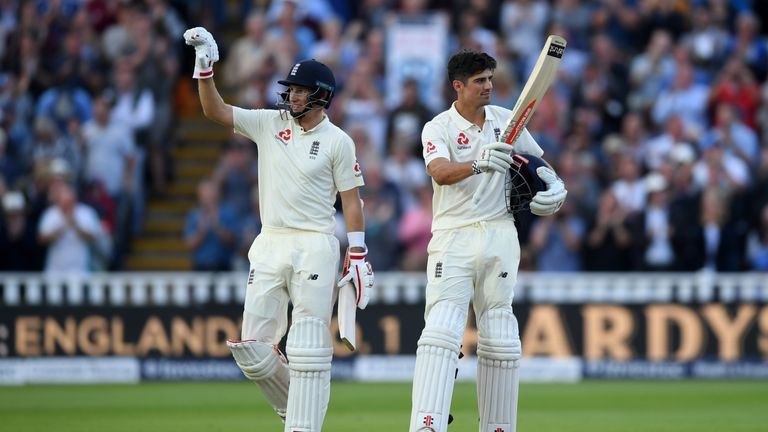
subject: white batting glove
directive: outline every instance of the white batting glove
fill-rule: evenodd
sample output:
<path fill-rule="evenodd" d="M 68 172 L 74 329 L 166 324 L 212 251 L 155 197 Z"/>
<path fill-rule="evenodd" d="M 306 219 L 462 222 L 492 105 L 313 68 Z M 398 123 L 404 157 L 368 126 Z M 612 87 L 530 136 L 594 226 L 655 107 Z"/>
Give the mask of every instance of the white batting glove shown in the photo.
<path fill-rule="evenodd" d="M 370 263 L 366 262 L 367 253 L 367 249 L 363 252 L 352 252 L 348 249 L 346 254 L 342 276 L 337 287 L 342 287 L 347 283 L 351 283 L 355 289 L 357 300 L 357 307 L 360 309 L 365 309 L 369 301 L 374 282 L 374 274 Z"/>
<path fill-rule="evenodd" d="M 532 199 L 530 205 L 530 209 L 533 214 L 540 216 L 552 215 L 559 210 L 566 198 L 567 192 L 565 188 L 564 183 L 556 174 L 553 170 L 547 167 L 539 167 L 536 171 L 538 176 L 547 186 L 547 190 L 537 192 Z"/>
<path fill-rule="evenodd" d="M 198 79 L 205 79 L 213 77 L 213 64 L 219 60 L 218 47 L 212 35 L 204 27 L 195 27 L 185 31 L 183 36 L 187 45 L 194 46 L 196 53 L 196 59 L 193 78 Z"/>
<path fill-rule="evenodd" d="M 505 174 L 510 167 L 513 160 L 511 156 L 512 148 L 509 144 L 499 142 L 487 143 L 481 147 L 481 151 L 480 158 L 474 161 L 472 165 L 473 174 L 480 174 L 485 172 L 494 171 Z"/>

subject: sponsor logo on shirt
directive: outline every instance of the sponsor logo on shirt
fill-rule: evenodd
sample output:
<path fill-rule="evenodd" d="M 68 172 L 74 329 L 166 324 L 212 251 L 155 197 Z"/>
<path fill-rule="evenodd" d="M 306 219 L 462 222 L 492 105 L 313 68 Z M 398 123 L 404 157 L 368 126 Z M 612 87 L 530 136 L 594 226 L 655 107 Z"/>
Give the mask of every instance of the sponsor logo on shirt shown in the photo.
<path fill-rule="evenodd" d="M 469 143 L 469 139 L 464 132 L 460 132 L 457 139 L 457 150 L 462 150 L 469 149 L 472 147 Z"/>
<path fill-rule="evenodd" d="M 287 142 L 290 141 L 291 137 L 291 131 L 290 129 L 286 129 L 277 133 L 275 137 L 282 142 L 282 143 L 287 145 Z"/>
<path fill-rule="evenodd" d="M 500 128 L 494 128 L 494 132 L 496 141 L 499 141 L 500 137 L 500 132 L 501 134 Z"/>
<path fill-rule="evenodd" d="M 424 147 L 424 155 L 425 157 L 436 151 L 436 147 L 431 141 L 427 141 Z"/>
<path fill-rule="evenodd" d="M 362 174 L 358 161 L 356 159 L 354 167 L 355 177 L 360 177 Z"/>

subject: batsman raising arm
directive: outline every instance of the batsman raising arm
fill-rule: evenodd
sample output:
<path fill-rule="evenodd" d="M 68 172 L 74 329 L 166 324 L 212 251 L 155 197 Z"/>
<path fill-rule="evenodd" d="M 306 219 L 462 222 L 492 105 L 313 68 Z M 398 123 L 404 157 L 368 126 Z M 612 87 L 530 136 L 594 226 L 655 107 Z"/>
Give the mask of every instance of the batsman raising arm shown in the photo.
<path fill-rule="evenodd" d="M 448 78 L 458 97 L 449 109 L 439 114 L 424 126 L 422 134 L 423 156 L 434 186 L 432 236 L 428 249 L 425 325 L 418 343 L 412 398 L 412 408 L 409 431 L 446 432 L 458 355 L 467 320 L 468 306 L 472 299 L 478 328 L 478 368 L 477 387 L 481 432 L 515 431 L 517 409 L 518 367 L 521 352 L 518 325 L 511 306 L 520 256 L 520 247 L 513 217 L 507 210 L 504 198 L 504 179 L 513 161 L 510 145 L 497 142 L 511 112 L 505 108 L 489 105 L 496 61 L 484 52 L 462 51 L 452 56 L 447 65 Z M 531 211 L 539 215 L 551 214 L 558 210 L 566 195 L 563 183 L 549 167 L 541 167 L 538 175 L 547 184 L 547 190 L 538 192 L 530 204 Z M 514 145 L 514 151 L 540 157 L 544 152 L 525 129 Z M 495 172 L 502 174 L 494 176 L 476 206 L 471 199 L 483 177 Z"/>
<path fill-rule="evenodd" d="M 314 60 L 305 60 L 294 65 L 285 79 L 277 82 L 288 89 L 278 95 L 277 110 L 248 110 L 225 104 L 212 81 L 213 65 L 218 59 L 218 49 L 211 33 L 197 26 L 184 32 L 184 40 L 196 50 L 194 78 L 198 79 L 199 94 L 205 116 L 254 141 L 258 147 L 260 214 L 263 226 L 248 252 L 250 267 L 246 289 L 241 340 L 227 342 L 235 359 L 245 376 L 257 384 L 277 413 L 285 420 L 285 432 L 299 431 L 320 432 L 329 400 L 332 347 L 329 325 L 331 318 L 339 257 L 339 242 L 334 236 L 334 201 L 339 190 L 348 233 L 350 260 L 348 272 L 358 294 L 358 308 L 364 309 L 373 286 L 373 272 L 365 261 L 367 250 L 364 237 L 364 222 L 358 188 L 363 185 L 363 178 L 356 160 L 354 143 L 348 135 L 330 122 L 324 111 L 331 103 L 336 86 L 333 74 L 327 66 Z M 288 365 L 277 347 L 287 329 L 287 311 L 289 299 L 294 307 L 286 346 Z"/>

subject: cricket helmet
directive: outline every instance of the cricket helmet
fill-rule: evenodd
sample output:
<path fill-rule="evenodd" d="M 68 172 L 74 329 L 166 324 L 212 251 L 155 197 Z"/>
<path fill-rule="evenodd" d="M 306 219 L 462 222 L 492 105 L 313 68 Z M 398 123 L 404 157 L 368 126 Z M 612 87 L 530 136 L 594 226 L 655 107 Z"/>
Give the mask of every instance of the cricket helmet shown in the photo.
<path fill-rule="evenodd" d="M 528 154 L 513 154 L 513 162 L 507 173 L 505 181 L 505 192 L 507 208 L 508 212 L 514 214 L 528 210 L 533 197 L 537 192 L 546 190 L 546 185 L 539 177 L 536 171 L 538 167 L 548 167 L 547 163 L 543 160 L 535 156 Z"/>
<path fill-rule="evenodd" d="M 329 107 L 336 88 L 336 82 L 332 71 L 324 64 L 314 59 L 309 59 L 295 64 L 287 76 L 284 80 L 279 80 L 278 83 L 287 87 L 293 85 L 309 88 L 313 91 L 310 97 L 310 105 L 319 101 L 323 107 L 327 108 Z M 320 92 L 321 89 L 326 93 Z"/>

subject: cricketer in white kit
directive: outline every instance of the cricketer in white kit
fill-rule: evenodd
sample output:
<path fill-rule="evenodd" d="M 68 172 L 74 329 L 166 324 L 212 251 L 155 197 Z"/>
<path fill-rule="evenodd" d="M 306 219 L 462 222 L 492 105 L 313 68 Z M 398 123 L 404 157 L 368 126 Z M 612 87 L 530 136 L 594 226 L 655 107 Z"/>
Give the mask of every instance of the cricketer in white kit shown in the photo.
<path fill-rule="evenodd" d="M 234 358 L 246 377 L 256 383 L 285 424 L 285 432 L 320 432 L 329 401 L 332 346 L 329 330 L 339 261 L 339 242 L 334 236 L 334 204 L 337 190 L 340 194 L 348 235 L 350 264 L 340 284 L 352 281 L 358 294 L 357 306 L 364 310 L 373 286 L 374 277 L 370 266 L 365 260 L 367 253 L 364 237 L 364 221 L 358 187 L 363 186 L 363 178 L 355 157 L 354 143 L 348 135 L 329 121 L 323 110 L 329 106 L 336 86 L 333 74 L 327 66 L 314 60 L 303 61 L 293 66 L 285 80 L 277 81 L 288 88 L 278 98 L 278 110 L 248 110 L 225 104 L 212 81 L 213 65 L 218 59 L 218 48 L 211 34 L 203 28 L 197 27 L 184 32 L 185 43 L 196 48 L 196 63 L 193 77 L 197 79 L 201 102 L 205 116 L 254 141 L 258 147 L 259 196 L 262 231 L 253 242 L 248 254 L 250 265 L 245 299 L 241 339 L 227 342 Z M 287 361 L 277 347 L 287 330 L 287 310 L 289 301 L 294 305 L 286 346 Z"/>
<path fill-rule="evenodd" d="M 481 432 L 515 432 L 517 412 L 518 370 L 521 348 L 517 321 L 511 307 L 520 257 L 520 246 L 512 214 L 507 212 L 504 196 L 504 179 L 512 161 L 510 152 L 525 153 L 540 157 L 544 152 L 526 129 L 513 146 L 497 142 L 511 112 L 507 109 L 489 104 L 496 61 L 485 53 L 463 51 L 452 56 L 447 65 L 448 78 L 458 97 L 449 109 L 439 114 L 424 126 L 422 134 L 423 156 L 434 187 L 432 237 L 428 249 L 425 325 L 418 344 L 413 386 L 410 431 L 446 432 L 449 419 L 449 412 L 461 340 L 465 330 L 469 305 L 472 300 L 478 327 L 478 365 L 477 388 Z M 547 185 L 547 191 L 539 192 L 530 204 L 532 213 L 548 216 L 558 210 L 566 195 L 562 181 L 547 167 L 539 176 Z M 472 198 L 483 176 L 495 172 L 502 173 L 493 177 L 480 202 L 473 205 Z"/>

